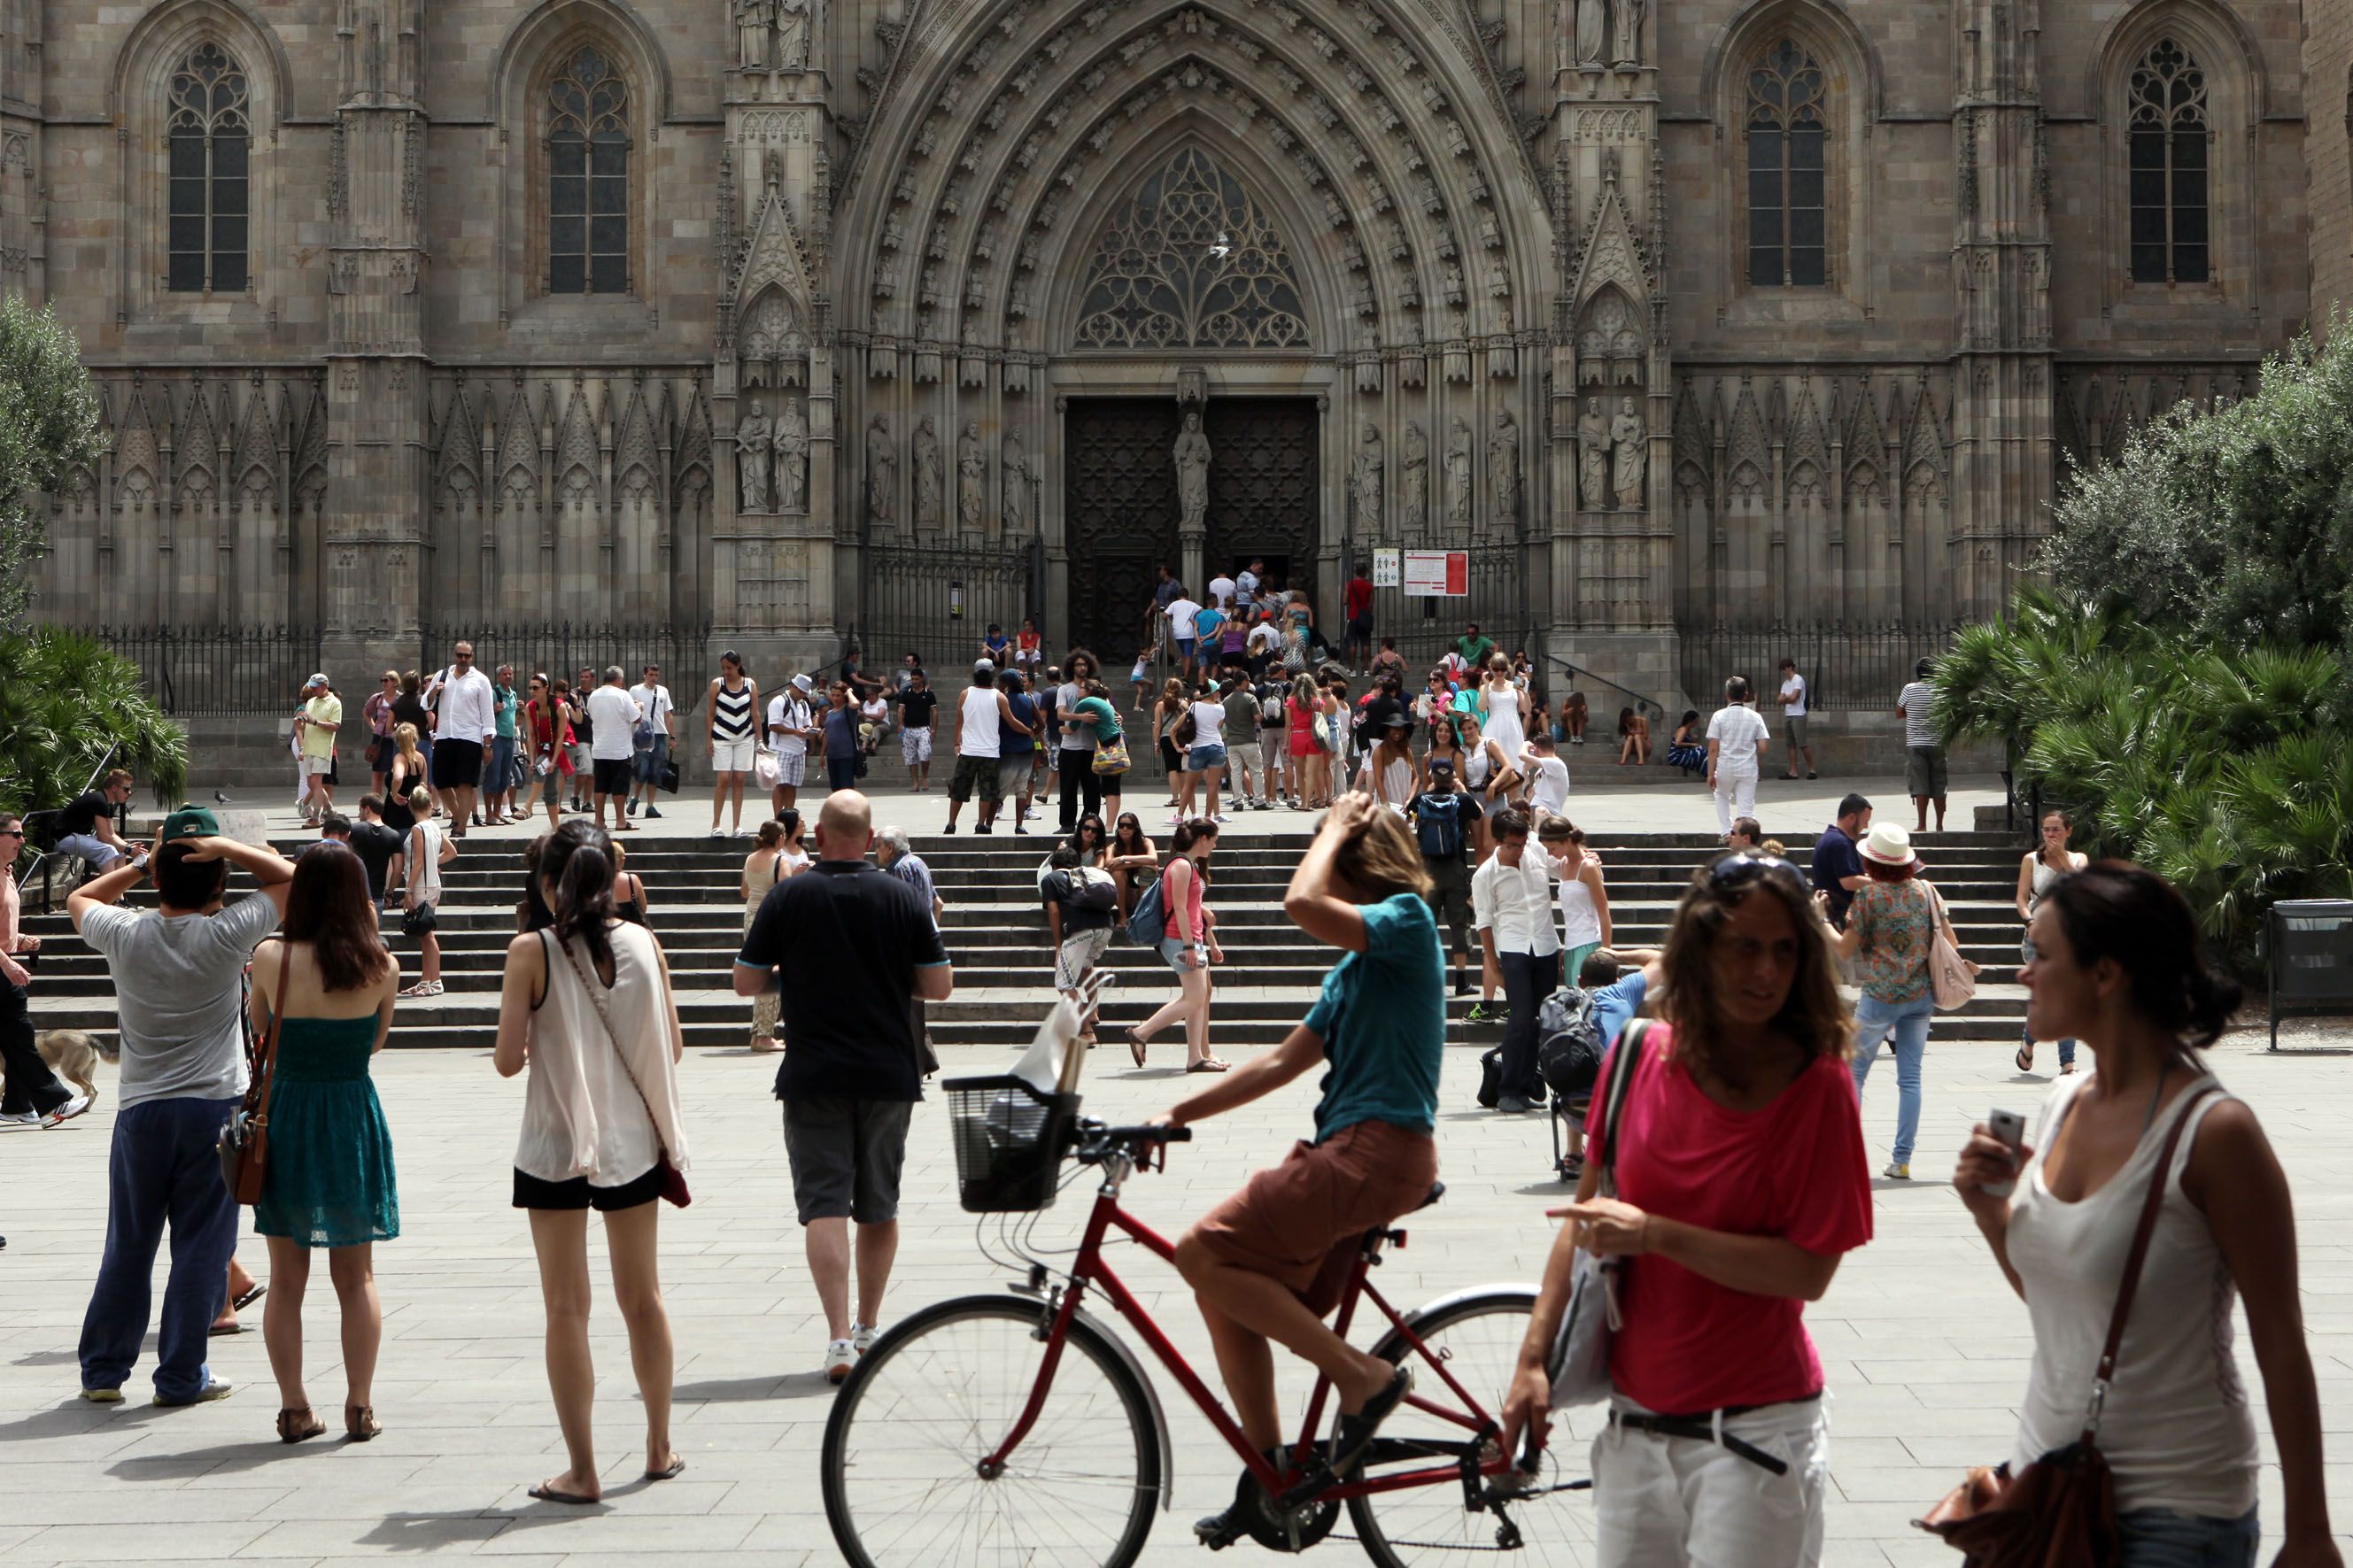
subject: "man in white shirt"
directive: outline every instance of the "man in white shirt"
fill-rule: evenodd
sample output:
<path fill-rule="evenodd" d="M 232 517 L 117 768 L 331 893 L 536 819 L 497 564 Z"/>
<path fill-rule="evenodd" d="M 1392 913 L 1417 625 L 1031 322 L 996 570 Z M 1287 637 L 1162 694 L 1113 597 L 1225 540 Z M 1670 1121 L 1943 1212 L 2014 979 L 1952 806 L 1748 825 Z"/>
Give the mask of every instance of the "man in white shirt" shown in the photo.
<path fill-rule="evenodd" d="M 1167 607 L 1169 629 L 1177 658 L 1179 675 L 1188 682 L 1194 678 L 1197 626 L 1203 605 L 1181 593 Z"/>
<path fill-rule="evenodd" d="M 1733 817 L 1754 815 L 1756 792 L 1763 760 L 1769 746 L 1769 732 L 1764 719 L 1748 705 L 1753 694 L 1747 679 L 1736 676 L 1725 681 L 1725 706 L 1712 717 L 1707 729 L 1708 784 L 1715 795 L 1721 834 L 1728 836 Z"/>
<path fill-rule="evenodd" d="M 1245 650 L 1248 665 L 1254 678 L 1263 678 L 1279 653 L 1281 643 L 1281 633 L 1270 614 L 1262 609 L 1246 637 Z"/>
<path fill-rule="evenodd" d="M 1533 1109 L 1545 1099 L 1536 1062 L 1538 1007 L 1559 984 L 1560 948 L 1546 857 L 1529 851 L 1530 820 L 1525 812 L 1510 806 L 1490 819 L 1496 848 L 1472 878 L 1472 908 L 1486 967 L 1504 990 L 1507 1012 L 1499 1077 L 1499 1110 L 1517 1114 Z"/>
<path fill-rule="evenodd" d="M 1025 731 L 1035 738 L 1043 726 L 1034 723 L 1025 724 L 1014 714 L 1004 691 L 997 687 L 994 661 L 984 658 L 975 664 L 971 685 L 960 699 L 956 739 L 956 763 L 949 786 L 949 808 L 944 832 L 955 834 L 962 807 L 976 790 L 980 798 L 976 833 L 990 834 L 1003 796 L 997 771 L 1004 737 L 1008 731 Z"/>
<path fill-rule="evenodd" d="M 470 823 L 486 756 L 496 733 L 497 700 L 491 679 L 474 666 L 474 649 L 470 641 L 455 643 L 451 665 L 429 679 L 421 696 L 430 705 L 438 699 L 430 764 L 431 783 L 450 821 L 449 837 L 462 840 Z"/>
<path fill-rule="evenodd" d="M 1784 657 L 1779 665 L 1781 679 L 1778 696 L 1784 721 L 1785 742 L 1788 748 L 1788 769 L 1782 776 L 1792 781 L 1799 777 L 1797 768 L 1802 754 L 1808 780 L 1817 777 L 1808 733 L 1809 683 L 1799 672 L 1793 658 Z"/>
<path fill-rule="evenodd" d="M 1931 714 L 1934 691 L 1927 679 L 1933 669 L 1933 660 L 1924 658 L 1917 662 L 1915 680 L 1905 685 L 1899 694 L 1896 713 L 1905 721 L 1907 793 L 1911 795 L 1917 813 L 1917 832 L 1926 832 L 1928 808 L 1933 801 L 1938 832 L 1944 831 L 1947 810 L 1947 770 L 1946 753 Z"/>
<path fill-rule="evenodd" d="M 821 722 L 813 704 L 814 686 L 809 675 L 797 673 L 769 704 L 766 716 L 767 736 L 778 765 L 778 780 L 772 793 L 774 812 L 778 816 L 796 805 L 798 789 L 804 781 L 808 743 L 822 739 Z"/>
<path fill-rule="evenodd" d="M 620 666 L 607 667 L 601 685 L 589 696 L 587 706 L 594 731 L 591 745 L 595 815 L 598 827 L 605 826 L 604 815 L 608 799 L 613 806 L 612 831 L 635 831 L 637 826 L 627 819 L 624 808 L 629 790 L 629 774 L 634 753 L 634 730 L 644 715 L 638 702 L 622 685 L 625 676 Z"/>
<path fill-rule="evenodd" d="M 1518 762 L 1528 781 L 1527 797 L 1532 822 L 1539 827 L 1549 817 L 1565 816 L 1565 805 L 1571 787 L 1567 765 L 1556 755 L 1556 744 L 1547 731 L 1524 742 Z"/>
<path fill-rule="evenodd" d="M 1236 602 L 1239 608 L 1248 609 L 1253 606 L 1258 597 L 1263 575 L 1263 559 L 1254 557 L 1248 567 L 1235 575 Z"/>
<path fill-rule="evenodd" d="M 1237 595 L 1238 582 L 1236 578 L 1221 573 L 1210 580 L 1208 588 L 1209 605 L 1224 607 L 1231 604 Z"/>
<path fill-rule="evenodd" d="M 643 716 L 633 731 L 633 785 L 626 811 L 635 816 L 642 804 L 647 819 L 662 816 L 655 804 L 655 791 L 663 773 L 675 740 L 675 705 L 670 692 L 660 680 L 660 666 L 650 663 L 642 668 L 640 684 L 630 689 L 628 694 L 638 705 Z"/>

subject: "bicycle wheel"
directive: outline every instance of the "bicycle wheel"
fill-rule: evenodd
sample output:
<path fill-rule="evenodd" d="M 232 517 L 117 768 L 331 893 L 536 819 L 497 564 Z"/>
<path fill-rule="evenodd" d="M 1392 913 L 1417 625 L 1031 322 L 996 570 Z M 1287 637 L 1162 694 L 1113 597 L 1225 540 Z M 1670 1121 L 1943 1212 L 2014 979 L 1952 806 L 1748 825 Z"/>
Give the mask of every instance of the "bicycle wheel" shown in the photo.
<path fill-rule="evenodd" d="M 1465 1510 L 1460 1486 L 1450 1483 L 1353 1498 L 1347 1502 L 1352 1526 L 1366 1554 L 1383 1568 L 1468 1568 L 1493 1562 L 1504 1518 L 1517 1530 L 1521 1541 L 1512 1558 L 1524 1563 L 1573 1565 L 1582 1562 L 1581 1545 L 1591 1541 L 1591 1510 L 1581 1491 L 1555 1490 L 1583 1472 L 1566 1468 L 1566 1433 L 1558 1429 L 1544 1451 L 1539 1472 L 1526 1481 L 1527 1497 L 1504 1505 L 1504 1514 Z M 1414 1330 L 1490 1416 L 1499 1417 L 1534 1308 L 1535 1291 L 1525 1287 L 1499 1287 L 1467 1296 L 1413 1323 Z M 1383 1425 L 1381 1439 L 1425 1437 L 1459 1444 L 1468 1436 L 1466 1429 L 1409 1407 Z M 1418 1365 L 1416 1396 L 1449 1405 L 1456 1402 L 1425 1363 Z M 1394 1362 L 1411 1354 L 1404 1340 L 1393 1331 L 1372 1352 Z"/>
<path fill-rule="evenodd" d="M 821 1453 L 822 1496 L 835 1540 L 852 1568 L 996 1568 L 1015 1561 L 1029 1568 L 1127 1568 L 1142 1551 L 1161 1487 L 1161 1437 L 1150 1393 L 1099 1328 L 1074 1321 L 1035 1423 L 996 1476 L 983 1477 L 979 1465 L 1011 1433 L 1033 1392 L 1047 1345 L 1036 1338 L 1040 1305 L 1002 1297 L 970 1297 L 942 1302 L 904 1320 L 877 1340 L 844 1384 L 830 1413 Z"/>

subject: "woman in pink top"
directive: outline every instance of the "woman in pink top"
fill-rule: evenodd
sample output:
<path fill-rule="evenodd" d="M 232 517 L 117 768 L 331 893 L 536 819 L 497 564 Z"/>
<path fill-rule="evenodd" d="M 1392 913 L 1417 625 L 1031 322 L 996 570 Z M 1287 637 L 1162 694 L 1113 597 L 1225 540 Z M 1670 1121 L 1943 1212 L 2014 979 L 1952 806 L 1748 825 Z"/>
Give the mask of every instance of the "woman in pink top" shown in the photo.
<path fill-rule="evenodd" d="M 1624 1325 L 1611 1342 L 1609 1422 L 1593 1444 L 1597 1562 L 1606 1568 L 1694 1563 L 1803 1568 L 1820 1560 L 1828 1457 L 1823 1370 L 1802 1321 L 1803 1304 L 1824 1294 L 1843 1255 L 1871 1239 L 1873 1194 L 1848 1058 L 1851 1022 L 1804 876 L 1784 860 L 1732 855 L 1697 874 L 1666 941 L 1661 1021 L 1640 1032 L 1641 1057 L 1616 1126 L 1594 1106 L 1585 1174 L 1550 1260 L 1504 1418 L 1507 1449 L 1524 1426 L 1546 1419 L 1551 1397 L 1545 1363 L 1562 1318 L 1575 1247 L 1627 1259 L 1620 1289 Z M 1618 1198 L 1598 1196 L 1601 1159 L 1615 1152 Z"/>
<path fill-rule="evenodd" d="M 1176 827 L 1170 845 L 1174 855 L 1161 877 L 1161 893 L 1165 912 L 1159 952 L 1179 977 L 1180 992 L 1143 1023 L 1126 1030 L 1135 1065 L 1145 1065 L 1146 1043 L 1161 1029 L 1182 1019 L 1186 1025 L 1188 1072 L 1222 1072 L 1230 1065 L 1208 1054 L 1208 1036 L 1210 987 L 1208 966 L 1223 959 L 1211 920 L 1204 906 L 1205 866 L 1218 841 L 1219 826 L 1208 818 L 1193 817 Z"/>

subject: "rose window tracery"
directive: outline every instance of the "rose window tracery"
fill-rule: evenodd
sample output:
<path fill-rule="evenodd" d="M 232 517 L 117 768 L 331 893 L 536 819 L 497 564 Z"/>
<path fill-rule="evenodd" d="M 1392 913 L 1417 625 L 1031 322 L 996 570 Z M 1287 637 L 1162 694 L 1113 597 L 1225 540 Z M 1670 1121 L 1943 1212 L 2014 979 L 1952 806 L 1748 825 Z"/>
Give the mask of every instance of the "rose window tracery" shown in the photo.
<path fill-rule="evenodd" d="M 1257 201 L 1201 150 L 1187 148 L 1150 176 L 1106 226 L 1089 271 L 1074 345 L 1082 349 L 1305 349 L 1310 338 L 1296 273 L 1288 247 Z"/>

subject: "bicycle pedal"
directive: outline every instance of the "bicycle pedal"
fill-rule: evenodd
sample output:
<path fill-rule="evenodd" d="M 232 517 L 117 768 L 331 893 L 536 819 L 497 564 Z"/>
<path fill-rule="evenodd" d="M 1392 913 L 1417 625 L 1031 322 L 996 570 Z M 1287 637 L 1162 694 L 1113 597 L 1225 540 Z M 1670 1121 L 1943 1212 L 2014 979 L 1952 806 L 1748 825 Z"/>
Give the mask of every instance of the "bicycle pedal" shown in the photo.
<path fill-rule="evenodd" d="M 1337 1479 L 1326 1464 L 1318 1463 L 1315 1468 L 1275 1500 L 1276 1509 L 1285 1512 L 1304 1507 L 1319 1495 L 1337 1483 Z"/>
<path fill-rule="evenodd" d="M 1193 1526 L 1198 1542 L 1210 1551 L 1220 1551 L 1239 1541 L 1245 1532 L 1245 1525 L 1235 1517 L 1234 1510 L 1198 1520 Z"/>

